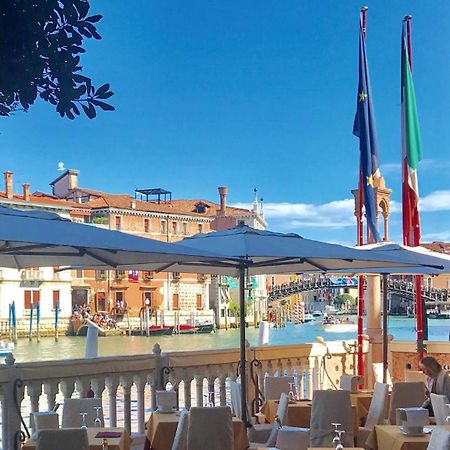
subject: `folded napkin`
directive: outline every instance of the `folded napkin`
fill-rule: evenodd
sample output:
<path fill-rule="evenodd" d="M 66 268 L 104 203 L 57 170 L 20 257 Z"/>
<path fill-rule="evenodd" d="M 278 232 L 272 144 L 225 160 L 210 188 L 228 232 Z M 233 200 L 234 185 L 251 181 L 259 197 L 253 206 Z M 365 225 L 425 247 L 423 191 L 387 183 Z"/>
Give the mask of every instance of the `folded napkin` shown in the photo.
<path fill-rule="evenodd" d="M 94 436 L 97 438 L 120 438 L 122 434 L 122 432 L 118 431 L 101 431 L 103 432 L 99 432 Z"/>

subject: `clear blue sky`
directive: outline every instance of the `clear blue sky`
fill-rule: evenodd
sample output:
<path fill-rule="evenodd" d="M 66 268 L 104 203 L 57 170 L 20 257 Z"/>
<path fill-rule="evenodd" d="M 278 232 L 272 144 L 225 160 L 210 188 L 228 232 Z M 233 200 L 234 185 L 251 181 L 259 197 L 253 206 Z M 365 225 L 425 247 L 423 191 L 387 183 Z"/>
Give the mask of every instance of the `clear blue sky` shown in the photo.
<path fill-rule="evenodd" d="M 175 198 L 204 198 L 217 201 L 217 186 L 228 185 L 230 203 L 250 203 L 255 185 L 266 203 L 266 216 L 271 229 L 296 232 L 317 239 L 354 243 L 355 230 L 350 190 L 357 186 L 359 157 L 357 140 L 352 134 L 357 84 L 359 13 L 362 2 L 329 0 L 185 1 L 109 0 L 93 2 L 92 12 L 105 15 L 99 25 L 102 41 L 88 41 L 88 52 L 81 57 L 86 72 L 98 85 L 109 81 L 115 94 L 111 99 L 117 112 L 103 113 L 93 121 L 81 117 L 74 121 L 60 118 L 50 105 L 38 103 L 28 113 L 0 119 L 1 169 L 14 171 L 18 190 L 23 181 L 31 182 L 33 190 L 49 190 L 48 183 L 58 176 L 57 163 L 62 160 L 67 168 L 80 169 L 80 186 L 118 193 L 133 193 L 134 188 L 162 187 L 172 191 Z M 400 112 L 399 79 L 401 26 L 404 15 L 413 15 L 413 50 L 414 78 L 422 135 L 424 160 L 419 169 L 419 185 L 423 206 L 422 219 L 424 240 L 450 240 L 449 132 L 450 106 L 450 3 L 446 0 L 378 0 L 369 2 L 367 45 L 380 147 L 381 168 L 388 186 L 393 189 L 392 239 L 400 241 Z"/>

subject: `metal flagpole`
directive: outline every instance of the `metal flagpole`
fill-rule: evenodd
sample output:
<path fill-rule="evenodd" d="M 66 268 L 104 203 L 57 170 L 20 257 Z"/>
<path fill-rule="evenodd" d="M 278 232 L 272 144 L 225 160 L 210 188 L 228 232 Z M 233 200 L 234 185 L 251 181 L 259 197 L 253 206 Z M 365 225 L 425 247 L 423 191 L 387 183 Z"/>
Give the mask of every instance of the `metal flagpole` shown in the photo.
<path fill-rule="evenodd" d="M 388 275 L 384 273 L 382 277 L 383 285 L 383 308 L 382 312 L 383 316 L 383 383 L 386 383 L 387 379 L 388 359 L 388 337 L 387 333 L 388 321 Z"/>
<path fill-rule="evenodd" d="M 240 307 L 240 356 L 239 369 L 241 384 L 241 402 L 242 420 L 246 428 L 250 426 L 247 407 L 247 389 L 246 366 L 246 336 L 245 293 L 246 267 L 242 265 L 239 269 L 239 285 Z"/>
<path fill-rule="evenodd" d="M 363 332 L 364 310 L 364 278 L 361 274 L 358 278 L 358 317 L 357 321 L 358 331 L 358 346 L 357 350 L 358 374 L 364 380 L 364 366 L 363 343 Z M 361 162 L 360 163 L 359 192 L 358 212 L 357 219 L 358 220 L 357 227 L 357 245 L 363 245 L 363 222 L 362 213 L 364 197 L 363 196 L 363 184 Z M 360 18 L 364 40 L 366 33 L 366 14 L 369 7 L 362 7 L 360 13 Z"/>
<path fill-rule="evenodd" d="M 422 275 L 415 275 L 416 310 L 417 345 L 417 352 L 420 359 L 423 357 L 425 349 L 423 341 L 428 339 L 428 331 L 427 322 L 426 307 L 422 298 Z M 406 22 L 407 40 L 407 48 L 411 74 L 413 69 L 412 58 L 412 33 L 411 24 L 412 16 L 405 16 L 404 21 Z M 415 222 L 412 237 L 413 242 L 406 243 L 411 246 L 420 246 L 420 224 Z"/>

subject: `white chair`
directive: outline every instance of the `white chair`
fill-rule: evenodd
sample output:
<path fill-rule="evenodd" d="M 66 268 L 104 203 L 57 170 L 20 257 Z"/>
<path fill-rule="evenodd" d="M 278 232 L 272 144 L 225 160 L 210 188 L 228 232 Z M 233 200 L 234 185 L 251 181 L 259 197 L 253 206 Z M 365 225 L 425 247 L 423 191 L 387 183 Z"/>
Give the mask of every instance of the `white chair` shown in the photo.
<path fill-rule="evenodd" d="M 340 389 L 350 391 L 351 393 L 356 392 L 357 392 L 358 388 L 358 385 L 363 383 L 362 377 L 355 375 L 344 374 L 340 376 L 340 384 L 339 382 Z"/>
<path fill-rule="evenodd" d="M 189 420 L 189 413 L 187 410 L 183 410 L 180 414 L 179 421 L 178 423 L 174 440 L 171 450 L 187 450 L 187 439 Z"/>
<path fill-rule="evenodd" d="M 289 384 L 294 382 L 294 377 L 289 376 L 275 377 L 270 375 L 266 375 L 264 379 L 264 398 L 267 400 L 278 400 L 283 393 L 288 394 L 290 389 Z"/>
<path fill-rule="evenodd" d="M 283 392 L 284 393 L 288 394 L 290 389 L 289 383 L 294 383 L 294 376 L 266 376 L 264 380 L 264 396 L 266 400 L 278 400 Z"/>
<path fill-rule="evenodd" d="M 230 390 L 231 404 L 232 412 L 234 416 L 240 419 L 242 419 L 242 415 L 241 394 L 241 388 L 240 383 L 236 382 L 237 381 L 230 380 L 229 382 Z"/>
<path fill-rule="evenodd" d="M 427 450 L 446 450 L 450 449 L 450 429 L 441 426 L 437 426 L 433 430 L 430 441 L 428 445 Z"/>
<path fill-rule="evenodd" d="M 375 383 L 375 386 L 373 395 L 364 427 L 359 427 L 357 438 L 357 445 L 360 447 L 364 447 L 367 439 L 370 433 L 376 425 L 380 425 L 384 423 L 385 411 L 389 387 L 387 383 Z"/>
<path fill-rule="evenodd" d="M 406 370 L 405 373 L 405 381 L 408 382 L 415 382 L 420 381 L 427 385 L 427 377 L 423 372 L 410 370 Z"/>
<path fill-rule="evenodd" d="M 45 412 L 35 412 L 31 413 L 31 422 L 32 434 L 35 439 L 39 430 L 48 429 L 59 429 L 59 416 L 56 412 L 52 411 Z"/>
<path fill-rule="evenodd" d="M 156 404 L 159 411 L 166 412 L 173 411 L 173 409 L 177 407 L 177 395 L 176 391 L 172 390 L 156 390 Z"/>
<path fill-rule="evenodd" d="M 353 432 L 353 419 L 350 395 L 349 391 L 337 390 L 318 390 L 313 392 L 311 416 L 310 439 L 310 447 L 327 447 L 332 445 L 332 440 L 335 434 L 333 429 L 331 423 L 335 422 L 341 424 L 340 429 L 346 432 L 342 438 L 342 442 L 345 447 L 353 447 L 354 443 Z"/>
<path fill-rule="evenodd" d="M 275 430 L 278 430 L 278 425 L 275 421 L 273 424 L 256 424 L 252 426 L 248 433 L 249 439 L 254 445 L 259 443 L 259 447 L 263 447 L 266 446 L 270 447 L 275 445 L 277 434 Z M 289 401 L 288 395 L 282 392 L 279 402 L 276 415 L 277 415 L 282 425 L 286 425 L 287 420 Z"/>
<path fill-rule="evenodd" d="M 396 423 L 396 412 L 397 408 L 420 407 L 424 402 L 426 398 L 425 394 L 426 388 L 423 382 L 397 382 L 393 384 L 390 403 L 389 416 L 389 423 L 393 425 L 402 425 Z"/>
<path fill-rule="evenodd" d="M 75 429 L 54 429 L 42 430 L 38 432 L 36 446 L 36 450 L 88 450 L 89 448 L 87 429 L 73 428 Z"/>
<path fill-rule="evenodd" d="M 374 374 L 375 382 L 382 383 L 383 383 L 383 363 L 372 363 L 373 372 Z M 386 376 L 386 382 L 391 389 L 393 385 L 389 369 L 387 369 Z"/>
<path fill-rule="evenodd" d="M 434 414 L 436 425 L 447 425 L 446 419 L 450 414 L 450 409 L 447 405 L 449 402 L 446 396 L 437 394 L 431 393 L 430 398 Z"/>
<path fill-rule="evenodd" d="M 194 407 L 190 409 L 190 414 L 188 427 L 187 446 L 187 450 L 233 450 L 234 442 L 234 435 L 232 421 L 231 408 L 227 407 Z"/>
<path fill-rule="evenodd" d="M 87 427 L 94 427 L 97 414 L 95 407 L 102 407 L 102 402 L 100 398 L 91 398 L 73 399 L 71 398 L 64 401 L 62 417 L 62 428 L 79 428 L 82 423 L 81 411 L 87 413 L 85 420 Z M 103 409 L 99 410 L 99 415 L 101 422 L 101 426 L 104 427 L 104 422 Z"/>
<path fill-rule="evenodd" d="M 309 446 L 310 435 L 308 429 L 300 428 L 298 427 L 284 426 L 278 432 L 275 448 L 283 450 L 307 450 Z"/>

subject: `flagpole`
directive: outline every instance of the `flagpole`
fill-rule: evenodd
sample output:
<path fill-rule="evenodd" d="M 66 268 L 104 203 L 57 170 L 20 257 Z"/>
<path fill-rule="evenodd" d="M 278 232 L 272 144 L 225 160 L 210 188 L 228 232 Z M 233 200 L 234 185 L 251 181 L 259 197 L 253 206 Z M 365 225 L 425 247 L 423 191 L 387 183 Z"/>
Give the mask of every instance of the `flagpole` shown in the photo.
<path fill-rule="evenodd" d="M 358 374 L 363 381 L 364 377 L 364 365 L 363 342 L 363 332 L 364 310 L 364 278 L 361 274 L 358 278 L 358 317 L 357 321 L 358 333 L 358 345 L 357 350 Z M 359 195 L 357 233 L 357 245 L 363 245 L 364 241 L 363 234 L 363 223 L 362 212 L 364 199 L 363 196 L 363 179 L 361 161 L 361 156 L 360 159 Z M 364 39 L 366 35 L 366 25 L 367 19 L 366 14 L 369 7 L 365 6 L 361 8 L 360 15 L 361 26 Z"/>
<path fill-rule="evenodd" d="M 417 351 L 419 359 L 423 357 L 425 348 L 424 347 L 424 325 L 426 318 L 426 308 L 424 308 L 424 304 L 422 298 L 422 275 L 415 275 L 415 282 L 416 304 L 416 317 L 417 339 Z M 412 29 L 411 24 L 412 16 L 405 16 L 404 21 L 406 24 L 406 40 L 408 57 L 410 70 L 412 75 L 413 64 L 412 59 Z M 409 232 L 409 236 L 404 236 L 407 245 L 412 246 L 420 246 L 420 224 L 418 222 L 413 224 L 413 230 Z M 405 165 L 404 169 L 407 169 Z"/>

